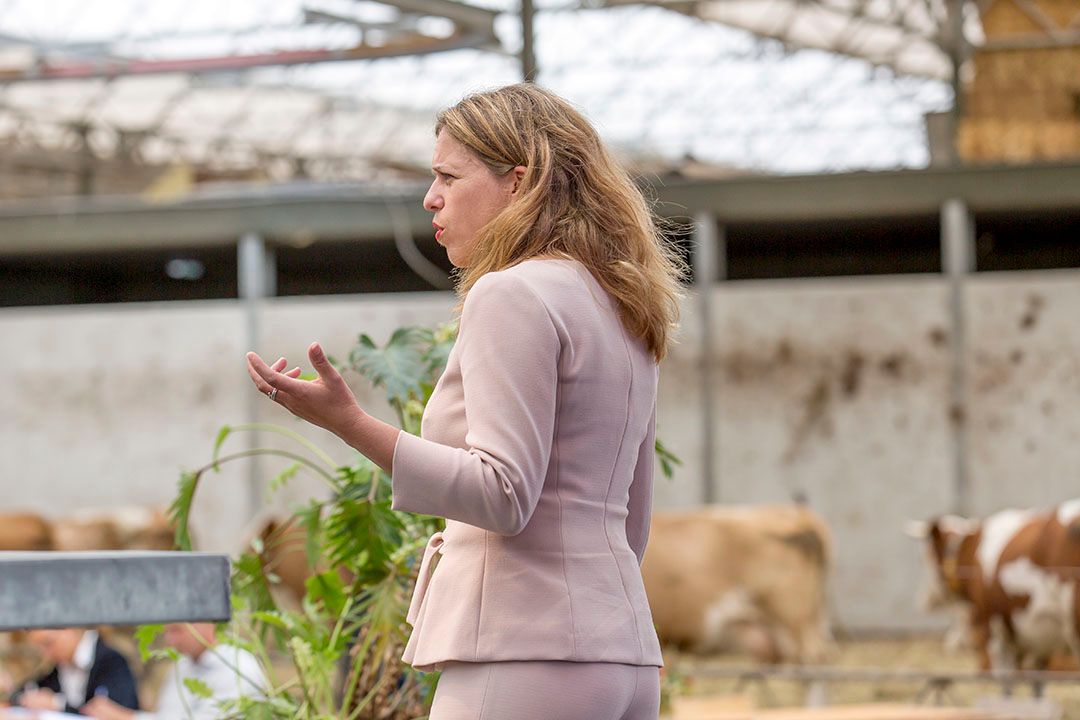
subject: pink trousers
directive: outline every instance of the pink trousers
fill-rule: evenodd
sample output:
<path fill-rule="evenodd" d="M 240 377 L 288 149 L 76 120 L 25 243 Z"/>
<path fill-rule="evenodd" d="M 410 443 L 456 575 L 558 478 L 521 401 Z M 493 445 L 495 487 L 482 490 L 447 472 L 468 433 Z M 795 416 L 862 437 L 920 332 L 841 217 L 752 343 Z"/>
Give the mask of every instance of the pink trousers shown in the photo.
<path fill-rule="evenodd" d="M 659 667 L 610 663 L 589 663 L 550 661 L 515 661 L 486 663 L 450 663 L 445 666 L 439 679 L 429 720 L 658 720 L 660 699 Z"/>

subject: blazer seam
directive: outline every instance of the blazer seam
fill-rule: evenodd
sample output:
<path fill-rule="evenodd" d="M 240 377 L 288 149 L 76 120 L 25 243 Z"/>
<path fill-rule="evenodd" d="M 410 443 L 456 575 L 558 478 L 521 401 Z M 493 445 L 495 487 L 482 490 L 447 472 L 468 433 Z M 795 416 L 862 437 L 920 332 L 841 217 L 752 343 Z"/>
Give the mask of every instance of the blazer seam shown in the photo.
<path fill-rule="evenodd" d="M 478 600 L 479 604 L 477 615 L 475 638 L 473 661 L 476 661 L 480 656 L 481 629 L 483 614 L 484 596 L 486 592 L 486 581 L 488 558 L 488 546 L 490 535 L 490 531 L 484 531 L 484 548 L 483 561 L 481 565 L 481 579 L 480 583 L 481 589 Z"/>
<path fill-rule="evenodd" d="M 626 433 L 630 423 L 630 410 L 632 393 L 634 385 L 634 371 L 632 358 L 624 330 L 620 335 L 627 360 L 627 364 L 630 376 L 627 389 L 624 428 L 620 439 L 619 448 L 616 454 L 605 495 L 603 518 L 604 534 L 613 560 L 618 573 L 629 613 L 632 620 L 634 633 L 637 640 L 639 655 L 639 663 L 644 657 L 644 650 L 638 622 L 637 612 L 631 599 L 622 568 L 615 554 L 607 524 L 608 509 L 611 491 L 615 475 L 626 439 Z"/>
<path fill-rule="evenodd" d="M 482 566 L 481 589 L 477 617 L 473 660 L 477 661 L 480 656 L 481 635 L 483 612 L 483 602 L 486 591 L 486 581 L 490 532 L 485 530 L 484 539 L 484 556 Z M 549 308 L 542 298 L 530 285 L 525 279 L 511 275 L 507 277 L 515 278 L 516 282 L 523 286 L 526 290 L 540 305 L 547 316 L 553 332 L 558 340 L 558 333 Z M 554 451 L 554 437 L 552 437 L 552 448 Z M 466 413 L 466 428 L 468 425 L 468 419 Z M 558 362 L 558 355 L 555 360 Z"/>
<path fill-rule="evenodd" d="M 563 504 L 560 492 L 560 467 L 558 459 L 558 432 L 562 399 L 562 394 L 557 387 L 556 392 L 555 424 L 553 432 L 552 449 L 552 457 L 554 464 L 554 471 L 555 481 L 554 486 L 558 509 L 560 548 L 563 575 L 567 593 L 570 624 L 571 657 L 577 657 L 576 642 L 576 625 L 574 620 L 573 599 L 568 578 L 566 555 L 566 546 Z"/>
<path fill-rule="evenodd" d="M 573 599 L 568 578 L 565 547 L 565 527 L 563 521 L 563 506 L 561 496 L 559 492 L 558 433 L 561 406 L 563 397 L 559 387 L 559 373 L 556 371 L 556 403 L 554 413 L 554 424 L 552 434 L 552 451 L 548 463 L 554 463 L 555 481 L 554 486 L 558 510 L 559 533 L 563 575 L 567 590 L 568 610 L 570 617 L 570 627 L 571 657 L 576 657 L 576 626 L 574 622 Z M 520 278 L 521 283 L 545 311 L 559 346 L 555 360 L 557 367 L 561 360 L 562 342 L 550 308 L 545 300 L 531 285 L 525 278 Z"/>
<path fill-rule="evenodd" d="M 487 663 L 487 671 L 479 712 L 479 720 L 484 720 L 486 707 L 487 707 L 487 699 L 494 671 L 497 666 L 493 663 Z"/>

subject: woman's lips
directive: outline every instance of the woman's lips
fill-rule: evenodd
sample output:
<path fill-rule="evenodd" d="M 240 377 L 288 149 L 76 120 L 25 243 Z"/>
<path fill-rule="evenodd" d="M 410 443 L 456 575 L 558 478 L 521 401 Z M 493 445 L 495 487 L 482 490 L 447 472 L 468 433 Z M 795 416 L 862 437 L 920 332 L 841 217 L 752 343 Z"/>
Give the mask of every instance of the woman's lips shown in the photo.
<path fill-rule="evenodd" d="M 439 241 L 445 229 L 437 224 L 433 223 L 433 227 L 436 229 L 435 236 L 436 241 Z"/>

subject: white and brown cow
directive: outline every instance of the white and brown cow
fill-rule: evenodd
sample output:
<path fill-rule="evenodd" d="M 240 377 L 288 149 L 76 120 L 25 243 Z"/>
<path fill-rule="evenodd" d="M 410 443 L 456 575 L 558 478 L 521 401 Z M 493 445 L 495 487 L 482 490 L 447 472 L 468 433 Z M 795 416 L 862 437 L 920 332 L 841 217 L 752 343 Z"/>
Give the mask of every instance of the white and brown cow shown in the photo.
<path fill-rule="evenodd" d="M 812 663 L 822 661 L 833 643 L 828 616 L 826 583 L 830 564 L 830 533 L 820 517 L 803 506 L 712 507 L 655 513 L 642 571 L 660 642 L 697 652 L 737 648 L 748 651 L 764 662 L 785 660 Z"/>
<path fill-rule="evenodd" d="M 961 605 L 966 612 L 972 641 L 981 669 L 1008 667 L 1045 669 L 1057 654 L 1070 653 L 1080 661 L 1080 592 L 1080 500 L 1071 500 L 1046 510 L 1016 509 L 1003 510 L 980 521 L 946 516 L 913 527 L 911 534 L 926 540 L 932 587 L 924 601 L 928 608 Z"/>

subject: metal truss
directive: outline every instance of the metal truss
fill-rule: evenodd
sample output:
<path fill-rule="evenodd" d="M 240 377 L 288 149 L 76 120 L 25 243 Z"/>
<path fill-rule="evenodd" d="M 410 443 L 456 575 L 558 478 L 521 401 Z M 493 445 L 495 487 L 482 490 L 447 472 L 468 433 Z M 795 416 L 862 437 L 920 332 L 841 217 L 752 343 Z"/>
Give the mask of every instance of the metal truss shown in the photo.
<path fill-rule="evenodd" d="M 433 112 L 469 92 L 518 80 L 518 24 L 505 0 L 480 8 L 445 0 L 389 0 L 384 4 L 354 0 L 233 0 L 224 14 L 215 0 L 171 3 L 149 0 L 10 0 L 0 3 L 0 197 L 165 190 L 214 180 L 410 182 L 427 175 Z M 922 166 L 928 162 L 923 114 L 948 108 L 952 98 L 946 83 L 898 72 L 894 66 L 796 46 L 658 7 L 593 8 L 553 1 L 538 7 L 536 30 L 540 81 L 579 105 L 638 172 L 656 176 L 710 176 L 749 172 L 801 172 Z"/>

